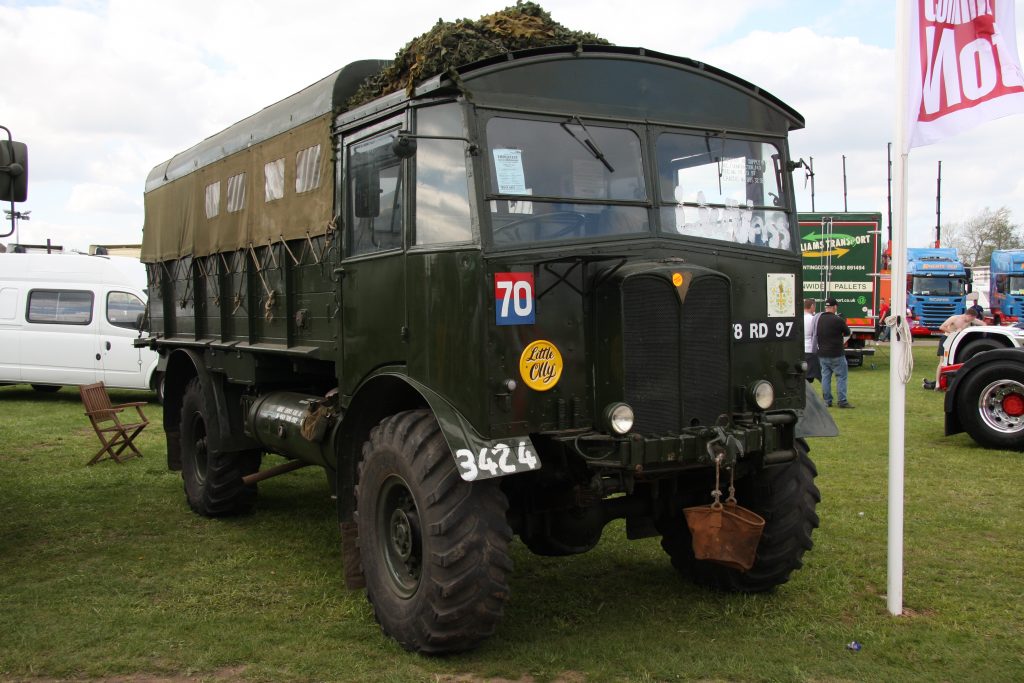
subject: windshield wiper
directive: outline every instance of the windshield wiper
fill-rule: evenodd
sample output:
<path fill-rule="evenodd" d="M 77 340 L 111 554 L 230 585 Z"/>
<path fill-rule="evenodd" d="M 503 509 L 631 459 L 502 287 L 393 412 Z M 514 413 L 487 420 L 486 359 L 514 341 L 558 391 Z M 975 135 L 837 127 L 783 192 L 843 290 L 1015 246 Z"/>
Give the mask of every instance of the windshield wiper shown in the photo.
<path fill-rule="evenodd" d="M 601 162 L 611 174 L 615 172 L 612 166 L 593 140 L 587 128 L 580 119 L 578 115 L 573 115 L 567 121 L 560 124 L 563 129 L 574 139 L 582 145 L 593 157 Z M 580 139 L 568 126 L 574 122 L 584 131 L 585 139 Z"/>

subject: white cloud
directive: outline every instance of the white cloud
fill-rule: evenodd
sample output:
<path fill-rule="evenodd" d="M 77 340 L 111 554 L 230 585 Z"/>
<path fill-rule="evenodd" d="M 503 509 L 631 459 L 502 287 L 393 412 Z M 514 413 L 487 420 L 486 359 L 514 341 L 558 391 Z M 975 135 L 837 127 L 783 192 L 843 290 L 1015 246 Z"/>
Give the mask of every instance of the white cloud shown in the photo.
<path fill-rule="evenodd" d="M 121 186 L 88 183 L 74 185 L 68 202 L 68 210 L 75 213 L 123 213 L 136 214 L 141 211 L 142 205 L 141 198 L 128 193 Z"/>

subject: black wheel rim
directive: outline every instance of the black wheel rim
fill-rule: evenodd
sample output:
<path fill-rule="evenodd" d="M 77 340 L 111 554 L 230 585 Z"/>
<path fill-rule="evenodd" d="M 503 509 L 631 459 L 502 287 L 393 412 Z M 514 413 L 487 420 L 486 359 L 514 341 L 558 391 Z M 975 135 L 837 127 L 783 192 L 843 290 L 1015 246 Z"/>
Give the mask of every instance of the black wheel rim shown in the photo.
<path fill-rule="evenodd" d="M 193 415 L 191 423 L 192 427 L 192 440 L 193 456 L 196 464 L 194 475 L 197 483 L 201 485 L 204 483 L 208 460 L 207 435 L 203 418 L 197 413 Z"/>
<path fill-rule="evenodd" d="M 388 577 L 395 592 L 403 598 L 409 598 L 415 593 L 419 585 L 422 565 L 422 540 L 418 510 L 413 497 L 405 481 L 393 474 L 386 479 L 379 492 L 376 519 L 376 528 Z"/>

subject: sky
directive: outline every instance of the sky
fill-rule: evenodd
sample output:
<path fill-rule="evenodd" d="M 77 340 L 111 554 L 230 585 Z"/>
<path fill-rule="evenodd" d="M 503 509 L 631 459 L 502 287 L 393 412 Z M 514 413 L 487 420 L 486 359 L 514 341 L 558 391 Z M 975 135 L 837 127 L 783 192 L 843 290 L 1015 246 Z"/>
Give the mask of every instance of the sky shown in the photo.
<path fill-rule="evenodd" d="M 29 147 L 29 200 L 14 207 L 31 218 L 18 224 L 20 243 L 52 243 L 83 251 L 91 244 L 141 243 L 144 179 L 157 163 L 358 59 L 390 57 L 440 19 L 477 18 L 512 4 L 511 0 L 366 3 L 334 0 L 0 0 L 0 38 L 5 66 L 0 77 L 0 122 Z M 758 85 L 802 113 L 807 127 L 790 135 L 791 157 L 814 161 L 814 209 L 822 211 L 876 211 L 887 213 L 887 144 L 895 139 L 896 79 L 894 0 L 594 0 L 545 0 L 538 3 L 568 28 L 591 31 L 618 45 L 641 47 L 704 61 Z M 1024 117 L 1017 115 L 990 122 L 950 139 L 911 151 L 909 168 L 908 245 L 925 246 L 935 239 L 937 165 L 942 162 L 941 216 L 943 231 L 988 209 L 1010 208 L 1012 221 L 1024 226 L 1024 178 L 1020 161 L 1024 138 Z M 797 210 L 812 211 L 811 186 L 796 172 Z M 1017 13 L 1016 36 L 1022 35 L 1024 10 Z M 844 205 L 843 156 L 847 187 Z M 0 222 L 0 235 L 11 227 Z"/>

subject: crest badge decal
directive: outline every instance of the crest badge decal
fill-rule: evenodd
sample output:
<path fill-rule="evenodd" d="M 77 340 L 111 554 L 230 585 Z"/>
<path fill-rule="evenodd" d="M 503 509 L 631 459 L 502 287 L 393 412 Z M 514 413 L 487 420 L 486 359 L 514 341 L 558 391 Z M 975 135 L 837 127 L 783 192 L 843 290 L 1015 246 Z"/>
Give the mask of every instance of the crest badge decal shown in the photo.
<path fill-rule="evenodd" d="M 786 274 L 770 273 L 766 275 L 767 281 L 767 317 L 771 318 L 778 317 L 794 317 L 796 313 L 795 284 L 795 274 Z"/>

